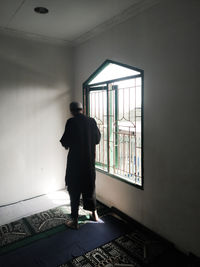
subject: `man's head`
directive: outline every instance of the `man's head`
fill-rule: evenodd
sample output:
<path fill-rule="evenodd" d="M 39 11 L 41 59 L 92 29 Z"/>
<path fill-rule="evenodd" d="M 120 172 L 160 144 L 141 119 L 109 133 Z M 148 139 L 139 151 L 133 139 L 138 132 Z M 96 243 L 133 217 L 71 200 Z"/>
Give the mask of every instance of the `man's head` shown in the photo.
<path fill-rule="evenodd" d="M 71 102 L 70 105 L 70 110 L 72 115 L 74 116 L 78 114 L 82 113 L 83 108 L 82 103 L 78 102 Z"/>

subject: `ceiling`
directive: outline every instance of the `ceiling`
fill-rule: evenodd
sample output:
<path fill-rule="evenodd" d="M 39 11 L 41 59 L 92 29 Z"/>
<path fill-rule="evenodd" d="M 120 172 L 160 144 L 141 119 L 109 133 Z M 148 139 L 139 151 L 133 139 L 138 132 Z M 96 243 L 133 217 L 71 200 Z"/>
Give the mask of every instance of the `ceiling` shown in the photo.
<path fill-rule="evenodd" d="M 89 38 L 96 33 L 104 30 L 109 27 L 126 19 L 138 12 L 138 11 L 151 3 L 156 2 L 151 0 L 0 0 L 0 30 L 21 34 L 54 40 L 58 40 L 73 44 L 79 43 Z M 39 6 L 40 7 L 46 7 L 50 12 L 46 14 L 39 14 L 34 12 L 34 8 Z"/>

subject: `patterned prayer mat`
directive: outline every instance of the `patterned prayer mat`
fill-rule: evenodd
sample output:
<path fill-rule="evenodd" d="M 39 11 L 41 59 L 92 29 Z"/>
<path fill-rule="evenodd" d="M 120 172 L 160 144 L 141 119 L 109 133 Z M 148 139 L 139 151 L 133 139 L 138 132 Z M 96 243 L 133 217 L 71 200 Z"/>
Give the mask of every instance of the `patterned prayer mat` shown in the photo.
<path fill-rule="evenodd" d="M 59 251 L 62 255 L 58 260 L 54 259 L 54 255 L 48 262 L 49 256 L 49 250 L 44 251 L 44 257 L 40 254 L 38 259 L 42 265 L 43 260 L 49 264 L 44 266 L 76 267 L 113 266 L 132 266 L 136 267 L 149 266 L 153 267 L 155 262 L 163 257 L 165 261 L 170 254 L 171 245 L 160 237 L 133 221 L 127 222 L 124 217 L 125 222 L 121 221 L 113 209 L 110 209 L 98 202 L 97 206 L 98 214 L 102 217 L 107 214 L 102 220 L 106 223 L 106 227 L 102 227 L 94 228 L 95 224 L 88 224 L 79 231 L 71 232 L 65 231 L 67 227 L 64 222 L 70 217 L 70 205 L 65 205 L 38 213 L 8 224 L 0 226 L 0 253 L 2 262 L 7 262 L 7 257 L 11 254 L 1 255 L 26 245 L 43 238 L 50 236 L 58 242 L 65 240 L 69 237 L 78 241 L 77 246 L 73 246 L 73 242 L 69 242 L 71 250 L 66 250 L 66 243 L 63 247 L 59 247 Z M 89 222 L 89 214 L 80 206 L 79 215 L 79 224 L 84 224 Z M 18 250 L 13 255 L 13 260 L 19 260 L 18 266 L 22 266 L 18 255 Z M 30 254 L 37 258 L 38 253 L 35 246 Z M 91 244 L 93 239 L 88 233 L 88 229 L 90 229 L 90 234 L 94 236 L 94 244 L 88 247 L 87 244 Z M 22 258 L 29 263 L 29 256 Z M 23 247 L 22 249 L 30 249 L 27 247 Z M 154 266 L 164 266 L 162 261 L 161 265 Z M 59 234 L 60 230 L 65 232 Z M 50 264 L 55 260 L 54 265 Z M 164 265 L 165 266 L 171 266 L 171 260 L 170 265 Z M 78 252 L 81 247 L 82 251 Z M 119 230 L 121 226 L 123 230 Z M 99 242 L 95 242 L 97 238 Z M 112 236 L 110 234 L 112 229 Z M 57 235 L 51 236 L 56 233 Z M 87 237 L 83 234 L 86 233 Z M 116 228 L 118 232 L 116 233 Z M 85 238 L 86 242 L 84 243 Z"/>
<path fill-rule="evenodd" d="M 20 219 L 20 220 L 1 226 L 0 227 L 0 247 L 2 247 L 10 243 L 12 243 L 27 237 L 30 236 L 31 236 L 31 231 L 30 231 L 28 226 L 25 224 L 23 219 Z"/>
<path fill-rule="evenodd" d="M 0 226 L 0 255 L 4 253 L 30 243 L 34 241 L 48 236 L 57 233 L 57 232 L 66 230 L 65 221 L 70 218 L 70 212 L 71 210 L 69 205 L 64 205 L 59 207 L 38 213 L 16 221 L 11 223 Z M 79 212 L 79 224 L 84 224 L 89 220 L 89 216 L 87 211 L 85 211 L 80 205 Z M 97 210 L 101 216 L 106 215 L 110 209 L 98 202 L 97 205 Z"/>
<path fill-rule="evenodd" d="M 90 267 L 99 266 L 97 267 L 104 266 L 112 266 L 116 264 L 128 264 L 131 266 L 136 267 L 140 267 L 142 266 L 132 254 L 127 251 L 133 250 L 132 249 L 135 244 L 132 244 L 132 240 L 127 236 L 123 236 L 115 240 L 104 245 L 89 252 L 72 260 L 67 263 L 60 266 L 61 267 Z M 123 245 L 118 243 L 118 241 L 123 238 Z"/>
<path fill-rule="evenodd" d="M 69 217 L 70 211 L 70 207 L 68 206 L 62 206 L 60 207 L 59 207 L 35 214 L 28 217 L 24 218 L 24 221 L 29 225 L 33 232 L 34 233 L 40 233 L 48 230 L 58 226 L 65 223 L 66 219 L 70 218 Z"/>
<path fill-rule="evenodd" d="M 167 244 L 151 234 L 141 230 L 137 229 L 132 229 L 129 233 L 125 234 L 114 240 L 83 255 L 75 258 L 68 262 L 64 264 L 60 265 L 60 267 L 81 267 L 108 266 L 110 267 L 119 264 L 126 266 L 126 264 L 130 264 L 127 266 L 132 266 L 137 267 L 144 266 L 144 264 L 153 262 L 156 258 L 164 253 L 169 248 Z M 153 252 L 153 254 L 149 249 L 150 246 Z M 156 243 L 156 250 L 155 248 Z"/>

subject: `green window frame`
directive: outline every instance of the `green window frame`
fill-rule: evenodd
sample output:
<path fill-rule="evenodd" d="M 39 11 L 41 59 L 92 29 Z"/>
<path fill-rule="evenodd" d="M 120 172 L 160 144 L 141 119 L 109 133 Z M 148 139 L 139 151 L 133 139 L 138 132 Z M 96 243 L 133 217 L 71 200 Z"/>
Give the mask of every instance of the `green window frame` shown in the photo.
<path fill-rule="evenodd" d="M 144 120 L 143 109 L 144 74 L 143 70 L 110 60 L 106 60 L 83 84 L 83 98 L 84 112 L 95 119 L 102 135 L 100 145 L 97 146 L 96 159 L 96 169 L 101 172 L 141 189 L 144 189 L 143 150 L 143 124 Z M 108 79 L 96 82 L 95 79 L 110 64 L 133 70 L 133 75 L 129 75 L 122 77 L 112 79 Z"/>

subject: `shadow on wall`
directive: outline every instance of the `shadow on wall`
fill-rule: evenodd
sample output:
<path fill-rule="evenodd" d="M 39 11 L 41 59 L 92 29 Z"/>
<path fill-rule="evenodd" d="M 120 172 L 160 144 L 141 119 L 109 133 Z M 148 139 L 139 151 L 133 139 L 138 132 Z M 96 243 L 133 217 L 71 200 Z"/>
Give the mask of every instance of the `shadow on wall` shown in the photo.
<path fill-rule="evenodd" d="M 49 71 L 45 66 L 40 66 L 42 65 L 40 61 L 37 62 L 37 64 L 31 64 L 21 58 L 6 54 L 6 55 L 0 52 L 0 60 L 1 62 L 0 67 L 1 79 L 0 83 L 0 87 L 9 87 L 9 89 L 17 89 L 22 83 L 24 87 L 30 87 L 30 85 L 36 89 L 39 87 L 40 89 L 45 88 L 51 89 L 62 88 L 66 90 L 66 83 L 69 88 L 69 82 L 67 82 L 67 75 L 62 77 L 56 73 L 52 70 Z"/>

